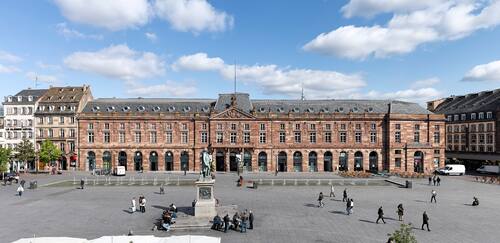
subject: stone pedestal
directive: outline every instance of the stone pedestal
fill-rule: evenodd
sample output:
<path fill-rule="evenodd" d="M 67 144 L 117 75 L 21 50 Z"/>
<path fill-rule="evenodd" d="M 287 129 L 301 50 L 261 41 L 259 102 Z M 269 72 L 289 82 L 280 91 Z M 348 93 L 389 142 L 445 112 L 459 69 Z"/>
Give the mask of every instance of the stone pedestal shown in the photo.
<path fill-rule="evenodd" d="M 204 178 L 206 179 L 201 179 L 195 183 L 197 191 L 197 195 L 196 199 L 197 201 L 195 207 L 195 217 L 206 217 L 210 218 L 214 217 L 217 213 L 215 207 L 216 203 L 214 195 L 214 188 L 215 180 Z"/>

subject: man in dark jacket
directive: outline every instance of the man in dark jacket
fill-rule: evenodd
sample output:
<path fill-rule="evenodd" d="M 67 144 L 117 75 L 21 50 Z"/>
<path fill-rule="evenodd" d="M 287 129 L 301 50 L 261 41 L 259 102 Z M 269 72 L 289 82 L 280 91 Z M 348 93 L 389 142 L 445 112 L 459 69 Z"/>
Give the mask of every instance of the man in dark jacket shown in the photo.
<path fill-rule="evenodd" d="M 342 199 L 343 202 L 348 201 L 347 194 L 347 189 L 345 188 L 343 192 L 343 201 Z"/>
<path fill-rule="evenodd" d="M 429 218 L 427 214 L 426 215 L 426 211 L 424 211 L 423 216 L 423 221 L 421 229 L 424 230 L 424 225 L 426 225 L 428 231 L 432 231 L 429 228 L 429 223 L 428 225 Z"/>
<path fill-rule="evenodd" d="M 229 226 L 230 219 L 228 215 L 229 214 L 226 214 L 223 219 L 224 223 L 224 233 L 227 233 L 227 230 Z"/>
<path fill-rule="evenodd" d="M 253 229 L 253 224 L 254 216 L 252 211 L 250 209 L 249 214 L 249 229 Z"/>
<path fill-rule="evenodd" d="M 441 180 L 439 176 L 438 176 L 436 180 L 437 182 L 437 186 L 440 186 L 440 182 Z"/>
<path fill-rule="evenodd" d="M 80 186 L 82 186 L 79 188 L 84 189 L 84 186 L 85 182 L 83 178 L 82 178 L 80 182 Z"/>
<path fill-rule="evenodd" d="M 384 224 L 386 223 L 383 217 L 384 215 L 384 213 L 382 207 L 381 205 L 378 210 L 378 217 L 376 221 L 377 225 L 380 219 L 382 220 Z"/>

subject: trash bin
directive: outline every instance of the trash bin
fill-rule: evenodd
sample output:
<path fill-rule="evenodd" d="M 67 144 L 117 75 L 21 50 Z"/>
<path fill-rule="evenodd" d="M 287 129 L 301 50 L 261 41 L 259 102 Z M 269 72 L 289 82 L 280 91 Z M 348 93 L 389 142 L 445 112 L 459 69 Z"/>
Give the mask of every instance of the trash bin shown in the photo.
<path fill-rule="evenodd" d="M 406 181 L 406 188 L 407 188 L 411 189 L 412 187 L 412 182 L 407 180 Z"/>

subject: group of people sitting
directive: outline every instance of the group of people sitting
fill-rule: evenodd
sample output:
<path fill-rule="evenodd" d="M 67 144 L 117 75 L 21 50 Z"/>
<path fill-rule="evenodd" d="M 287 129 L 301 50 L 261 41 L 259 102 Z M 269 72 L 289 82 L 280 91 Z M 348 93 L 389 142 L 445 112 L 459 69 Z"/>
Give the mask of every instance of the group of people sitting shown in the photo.
<path fill-rule="evenodd" d="M 214 216 L 213 222 L 212 229 L 221 231 L 223 228 L 226 233 L 228 229 L 232 229 L 238 231 L 238 229 L 241 233 L 246 232 L 247 228 L 249 229 L 253 229 L 253 219 L 254 217 L 252 211 L 248 211 L 246 210 L 242 212 L 237 212 L 233 215 L 232 221 L 227 213 L 222 219 L 219 215 Z"/>
<path fill-rule="evenodd" d="M 161 226 L 163 230 L 169 231 L 172 224 L 174 224 L 177 217 L 177 207 L 172 203 L 167 210 L 164 210 L 162 214 L 162 219 Z"/>

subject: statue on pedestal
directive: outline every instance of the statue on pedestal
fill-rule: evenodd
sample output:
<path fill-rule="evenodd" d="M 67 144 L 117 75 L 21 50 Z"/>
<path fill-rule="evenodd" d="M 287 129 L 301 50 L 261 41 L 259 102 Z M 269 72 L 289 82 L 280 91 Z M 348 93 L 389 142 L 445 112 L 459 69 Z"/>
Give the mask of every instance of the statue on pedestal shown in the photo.
<path fill-rule="evenodd" d="M 205 178 L 211 175 L 211 159 L 207 149 L 205 148 L 202 153 L 202 158 L 201 165 L 202 169 L 201 171 L 203 178 Z"/>

